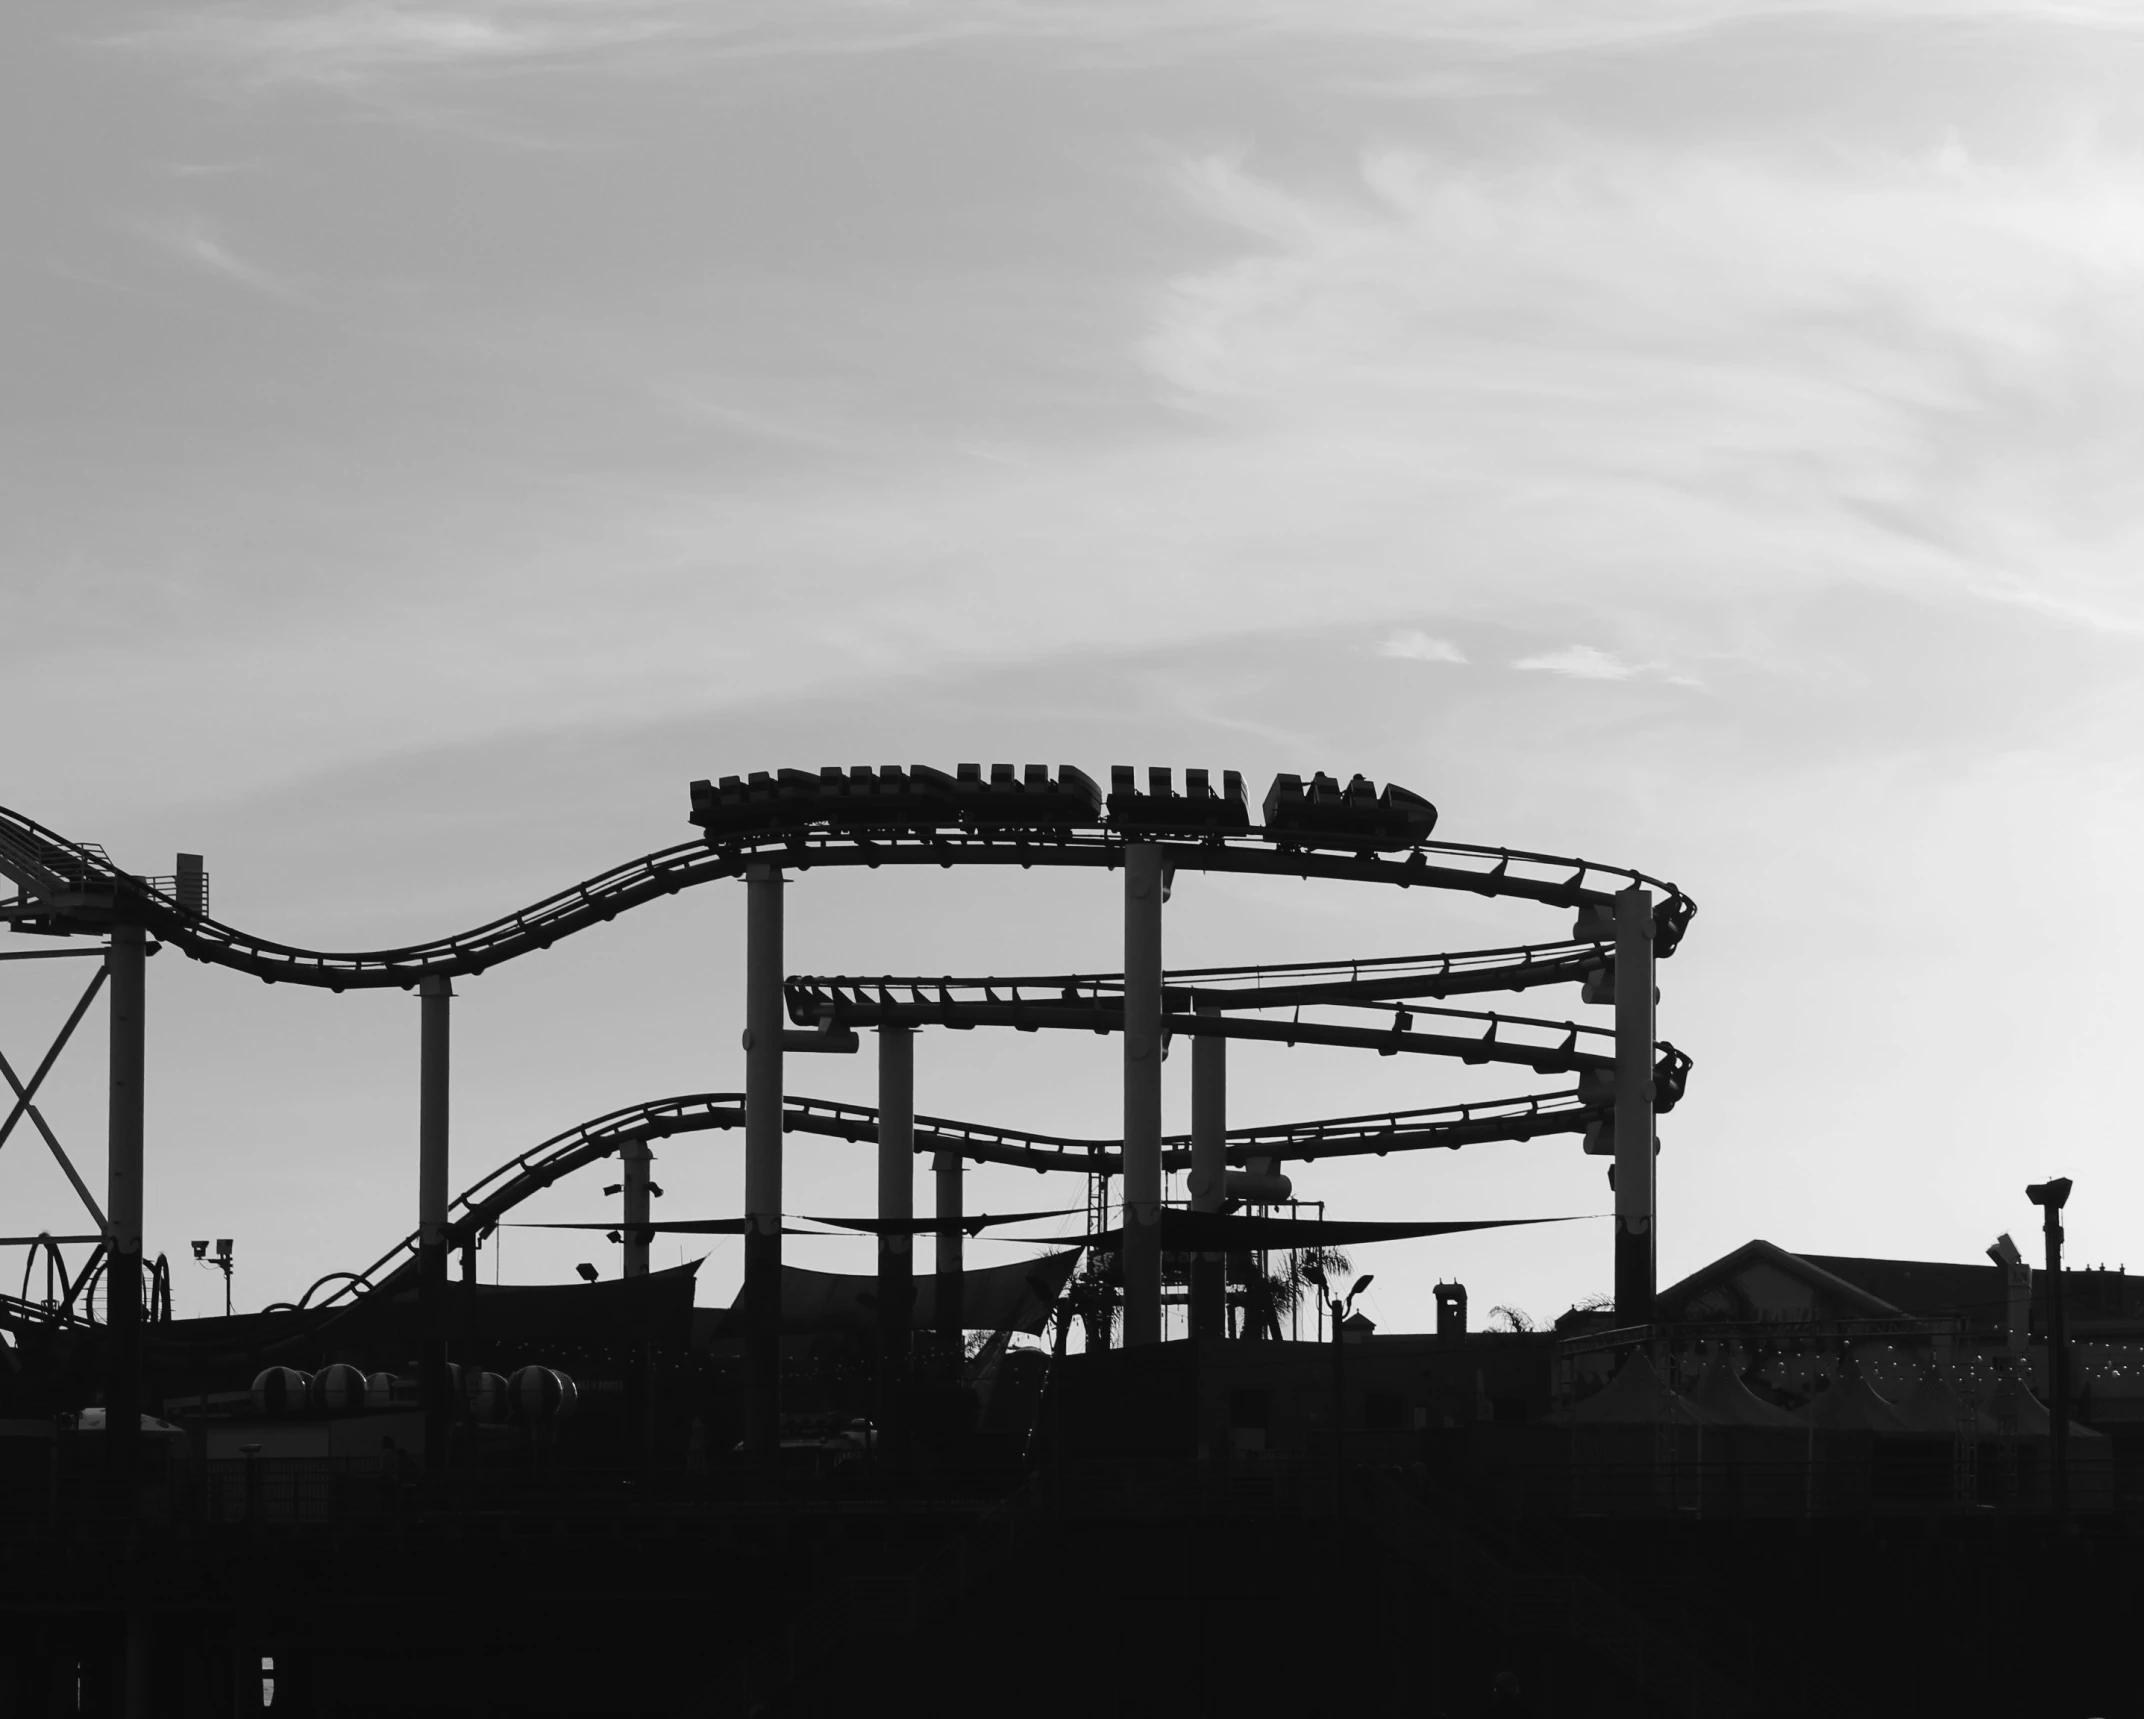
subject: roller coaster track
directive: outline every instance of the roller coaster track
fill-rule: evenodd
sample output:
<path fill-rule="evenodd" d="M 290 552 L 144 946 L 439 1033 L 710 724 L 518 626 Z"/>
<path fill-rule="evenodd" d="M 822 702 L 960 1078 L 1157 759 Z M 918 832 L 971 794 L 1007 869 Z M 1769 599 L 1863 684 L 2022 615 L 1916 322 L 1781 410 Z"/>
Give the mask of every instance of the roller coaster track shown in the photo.
<path fill-rule="evenodd" d="M 1571 940 L 1549 945 L 1519 946 L 1475 951 L 1284 964 L 1261 964 L 1172 970 L 1166 975 L 1165 1008 L 1239 1010 L 1332 1004 L 1346 1005 L 1519 990 L 1583 981 L 1613 959 L 1612 944 L 1604 940 Z M 1122 975 L 1117 973 L 1069 973 L 1015 977 L 793 977 L 789 987 L 868 990 L 928 988 L 972 995 L 1001 988 L 1053 992 L 1065 1002 L 1084 994 L 1099 1005 L 1105 997 L 1122 996 Z"/>
<path fill-rule="evenodd" d="M 1229 1131 L 1228 1161 L 1241 1165 L 1257 1159 L 1313 1161 L 1321 1157 L 1384 1155 L 1393 1150 L 1443 1149 L 1582 1131 L 1603 1112 L 1574 1091 L 1470 1104 L 1395 1110 Z M 510 1211 L 571 1173 L 616 1154 L 624 1145 L 694 1132 L 743 1128 L 745 1112 L 742 1092 L 680 1095 L 631 1106 L 583 1122 L 507 1160 L 450 1202 L 449 1249 L 469 1246 L 492 1232 Z M 920 1114 L 915 1117 L 914 1152 L 955 1154 L 970 1161 L 1047 1171 L 1118 1174 L 1121 1168 L 1120 1142 L 993 1127 Z M 785 1099 L 784 1131 L 869 1143 L 877 1138 L 878 1112 L 871 1106 L 792 1096 Z M 417 1237 L 414 1232 L 363 1272 L 331 1274 L 338 1287 L 311 1310 L 326 1308 L 359 1289 L 387 1291 L 414 1270 Z M 1191 1163 L 1189 1135 L 1169 1135 L 1163 1138 L 1164 1169 L 1187 1170 Z"/>
<path fill-rule="evenodd" d="M 0 915 L 20 931 L 93 935 L 120 918 L 138 924 L 191 957 L 264 979 L 330 989 L 408 987 L 425 977 L 471 976 L 686 888 L 740 875 L 756 861 L 807 871 L 815 866 L 962 865 L 1113 867 L 1121 864 L 1125 837 L 1114 830 L 982 831 L 880 831 L 871 837 L 834 830 L 752 834 L 689 842 L 631 860 L 476 929 L 400 948 L 358 952 L 313 951 L 254 936 L 181 904 L 174 881 L 126 874 L 94 844 L 73 842 L 11 810 L 0 808 L 0 870 L 20 892 L 0 904 Z M 1169 868 L 1343 880 L 1463 891 L 1572 909 L 1608 907 L 1615 890 L 1587 886 L 1596 875 L 1620 888 L 1639 882 L 1663 892 L 1655 910 L 1658 955 L 1671 953 L 1695 907 L 1675 886 L 1625 868 L 1513 849 L 1424 841 L 1400 859 L 1299 850 L 1256 833 L 1158 842 Z"/>
<path fill-rule="evenodd" d="M 1676 886 L 1623 867 L 1514 849 L 1422 840 L 1393 856 L 1373 844 L 1348 854 L 1286 829 L 1162 834 L 1095 823 L 1046 827 L 811 827 L 715 834 L 635 858 L 473 930 L 395 948 L 335 953 L 282 944 L 219 922 L 182 895 L 183 879 L 130 875 L 94 844 L 71 841 L 18 813 L 0 807 L 0 871 L 19 891 L 0 903 L 0 921 L 21 933 L 94 936 L 133 923 L 194 959 L 277 982 L 329 989 L 408 988 L 427 978 L 473 976 L 660 898 L 770 863 L 784 868 L 979 865 L 1117 868 L 1130 841 L 1159 848 L 1164 869 L 1366 882 L 1537 902 L 1580 914 L 1574 937 L 1563 942 L 1455 954 L 1179 971 L 1166 976 L 1163 1033 L 1321 1044 L 1524 1066 L 1538 1073 L 1578 1075 L 1578 1090 L 1470 1104 L 1383 1112 L 1228 1133 L 1231 1162 L 1371 1154 L 1586 1131 L 1607 1115 L 1613 1034 L 1576 1022 L 1440 1007 L 1451 996 L 1585 982 L 1608 966 L 1610 946 L 1582 934 L 1606 923 L 1618 891 L 1638 883 L 1654 889 L 1654 953 L 1672 955 L 1696 907 Z M 784 989 L 791 1020 L 824 1029 L 876 1025 L 1123 1031 L 1122 976 L 1072 974 L 1014 979 L 791 978 Z M 713 1093 L 658 1100 L 592 1119 L 509 1160 L 453 1202 L 449 1246 L 472 1245 L 524 1199 L 631 1141 L 744 1125 L 744 1095 Z M 1119 1142 L 1031 1133 L 917 1116 L 915 1149 L 1034 1169 L 1119 1173 Z M 873 1140 L 878 1113 L 866 1106 L 787 1098 L 784 1131 Z M 413 1269 L 413 1236 L 362 1273 L 331 1273 L 306 1294 L 338 1283 L 312 1313 L 360 1290 L 380 1291 Z M 1655 1068 L 1660 1111 L 1680 1096 L 1690 1059 L 1663 1041 Z M 1303 1008 L 1375 1013 L 1374 1027 L 1300 1018 Z M 1165 1167 L 1189 1167 L 1188 1138 L 1164 1139 Z M 1416 1017 L 1468 1024 L 1469 1032 L 1415 1030 Z M 1295 1011 L 1287 1021 L 1246 1018 L 1282 1007 Z"/>
<path fill-rule="evenodd" d="M 1463 1063 L 1517 1063 L 1539 1074 L 1605 1074 L 1614 1067 L 1614 1033 L 1609 1029 L 1515 1014 L 1374 1003 L 1341 997 L 1310 999 L 1312 1005 L 1380 1010 L 1384 1027 L 1350 1027 L 1301 1018 L 1301 1000 L 1294 1020 L 1248 1020 L 1227 1014 L 1193 1014 L 1172 1006 L 1195 994 L 1168 985 L 1161 1026 L 1163 1034 L 1341 1046 L 1388 1056 L 1454 1057 Z M 860 980 L 795 977 L 787 983 L 788 1016 L 802 1027 L 849 1030 L 858 1027 L 1007 1027 L 1028 1033 L 1050 1030 L 1101 1033 L 1123 1032 L 1122 995 L 1090 980 Z M 1672 1110 L 1689 1072 L 1689 1058 L 1662 1039 L 1654 1077 L 1663 1081 L 1658 1110 Z M 1484 1030 L 1478 1035 L 1414 1032 L 1415 1016 L 1465 1021 Z M 1238 1011 L 1281 1005 L 1243 992 L 1231 992 Z M 1056 997 L 1023 997 L 1021 991 L 1060 989 Z M 907 989 L 907 1002 L 893 995 Z"/>

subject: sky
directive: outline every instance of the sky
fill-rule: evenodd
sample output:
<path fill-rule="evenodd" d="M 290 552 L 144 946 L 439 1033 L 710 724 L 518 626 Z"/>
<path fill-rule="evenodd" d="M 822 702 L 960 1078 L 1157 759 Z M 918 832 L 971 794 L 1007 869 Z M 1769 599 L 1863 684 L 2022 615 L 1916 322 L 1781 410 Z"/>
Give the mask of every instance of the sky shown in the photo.
<path fill-rule="evenodd" d="M 293 944 L 379 948 L 474 925 L 633 855 L 684 840 L 690 778 L 829 762 L 1121 764 L 1369 774 L 1434 800 L 1443 837 L 1621 862 L 1680 883 L 1700 913 L 1662 979 L 1661 1031 L 1696 1058 L 1688 1099 L 1661 1127 L 1662 1284 L 1756 1236 L 1808 1252 L 1972 1260 L 2003 1229 L 2036 1252 L 2026 1181 L 2072 1175 L 2071 1257 L 2144 1266 L 2132 1064 L 2138 1039 L 2144 520 L 2144 26 L 2117 4 L 1083 0 L 1079 1 L 279 0 L 274 5 L 18 5 L 0 25 L 0 725 L 0 801 L 149 874 L 204 852 L 218 918 Z M 180 1313 L 218 1309 L 221 1282 L 184 1257 L 194 1236 L 234 1238 L 241 1307 L 377 1258 L 414 1223 L 417 1005 L 401 993 L 299 993 L 165 956 L 150 967 L 148 1242 L 173 1256 Z M 459 986 L 454 1185 L 584 1118 L 654 1096 L 741 1087 L 742 890 L 711 885 Z M 1303 1169 L 1333 1215 L 1584 1220 L 1359 1252 L 1384 1329 L 1427 1328 L 1436 1280 L 1545 1319 L 1611 1283 L 1603 1166 L 1565 1139 Z M 789 894 L 789 967 L 798 972 L 1113 970 L 1120 946 L 1113 877 L 889 872 L 802 878 Z M 1569 924 L 1523 905 L 1187 875 L 1167 910 L 1171 963 L 1312 959 L 1549 941 Z M 1100 1039 L 934 1034 L 918 1045 L 918 1108 L 998 1125 L 1113 1134 L 1118 1053 Z M 1246 1124 L 1488 1095 L 1484 1071 L 1247 1045 L 1232 1060 L 1231 1120 Z M 87 974 L 62 961 L 0 964 L 0 1051 L 34 1066 Z M 103 1027 L 93 1013 L 48 1085 L 44 1113 L 101 1188 Z M 728 1216 L 742 1203 L 737 1134 L 667 1142 L 660 1216 Z M 0 1151 L 7 1234 L 81 1222 L 50 1156 L 26 1129 Z M 788 1161 L 792 1210 L 864 1210 L 871 1150 L 800 1138 Z M 601 1242 L 516 1229 L 484 1263 L 508 1282 L 563 1278 Z M 1081 1182 L 975 1172 L 970 1209 L 1078 1205 Z M 869 1102 L 869 1055 L 791 1060 L 791 1090 Z M 522 1209 L 530 1220 L 610 1216 L 596 1171 Z M 868 1241 L 793 1241 L 796 1264 L 868 1270 Z M 702 1302 L 728 1301 L 740 1262 L 722 1241 L 701 1268 Z M 1172 1126 L 1187 1115 L 1188 1056 L 1166 1071 Z"/>

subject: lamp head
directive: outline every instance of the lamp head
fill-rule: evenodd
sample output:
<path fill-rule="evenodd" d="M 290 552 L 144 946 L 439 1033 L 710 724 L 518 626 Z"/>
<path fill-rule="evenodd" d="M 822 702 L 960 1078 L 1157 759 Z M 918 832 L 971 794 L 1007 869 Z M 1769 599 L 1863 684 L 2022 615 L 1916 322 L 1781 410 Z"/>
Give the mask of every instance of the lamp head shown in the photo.
<path fill-rule="evenodd" d="M 1985 1251 L 1987 1256 L 2000 1267 L 2007 1268 L 2016 1266 L 2022 1262 L 2022 1256 L 2015 1243 L 2007 1233 L 2002 1233 Z"/>
<path fill-rule="evenodd" d="M 597 1281 L 599 1275 L 597 1269 L 592 1265 L 584 1262 L 576 1265 L 576 1272 L 586 1282 L 593 1283 Z"/>
<path fill-rule="evenodd" d="M 2057 1178 L 2043 1183 L 2030 1185 L 2026 1189 L 2028 1199 L 2035 1205 L 2058 1211 L 2064 1207 L 2072 1189 L 2073 1184 L 2070 1178 Z"/>
<path fill-rule="evenodd" d="M 194 1258 L 198 1261 L 205 1260 L 207 1256 L 208 1244 L 207 1240 L 192 1240 L 191 1245 Z"/>
<path fill-rule="evenodd" d="M 221 1260 L 228 1260 L 232 1257 L 233 1249 L 233 1241 L 228 1238 L 219 1238 L 216 1242 L 216 1255 Z"/>
<path fill-rule="evenodd" d="M 1347 1296 L 1350 1302 L 1368 1287 L 1374 1280 L 1374 1274 L 1365 1274 L 1357 1278 Z"/>

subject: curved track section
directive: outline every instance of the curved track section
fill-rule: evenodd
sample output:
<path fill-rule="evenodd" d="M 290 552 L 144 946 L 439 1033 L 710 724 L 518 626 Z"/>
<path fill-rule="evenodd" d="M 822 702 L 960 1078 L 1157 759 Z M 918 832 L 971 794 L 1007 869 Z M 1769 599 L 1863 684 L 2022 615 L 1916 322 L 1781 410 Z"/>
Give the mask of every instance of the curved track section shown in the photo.
<path fill-rule="evenodd" d="M 1603 1114 L 1602 1106 L 1568 1092 L 1525 1098 L 1382 1112 L 1228 1131 L 1228 1159 L 1241 1166 L 1255 1158 L 1312 1162 L 1321 1157 L 1384 1155 L 1395 1150 L 1446 1149 L 1583 1131 Z M 627 1144 L 694 1132 L 743 1128 L 743 1093 L 705 1093 L 665 1098 L 611 1112 L 553 1136 L 502 1164 L 457 1197 L 450 1206 L 449 1249 L 460 1248 L 485 1237 L 516 1207 L 574 1172 L 611 1157 Z M 951 1152 L 973 1162 L 1077 1173 L 1121 1173 L 1119 1141 L 999 1128 L 918 1114 L 914 1132 L 916 1154 Z M 875 1107 L 799 1097 L 785 1099 L 784 1130 L 866 1143 L 876 1141 L 878 1117 Z M 308 1311 L 320 1311 L 361 1290 L 384 1291 L 414 1269 L 417 1236 L 414 1232 L 362 1272 L 330 1274 L 341 1286 Z M 1189 1136 L 1164 1137 L 1164 1168 L 1180 1171 L 1191 1167 Z"/>
<path fill-rule="evenodd" d="M 805 871 L 815 866 L 956 865 L 1116 867 L 1127 835 L 1107 825 L 1028 831 L 949 829 L 875 831 L 871 836 L 832 828 L 751 833 L 690 842 L 630 860 L 514 913 L 468 931 L 398 948 L 368 951 L 318 951 L 272 941 L 219 922 L 180 903 L 175 881 L 125 874 L 95 845 L 70 841 L 19 813 L 0 807 L 0 870 L 21 892 L 0 908 L 19 931 L 94 935 L 118 919 L 135 922 L 192 957 L 265 979 L 330 989 L 406 987 L 425 977 L 471 976 L 685 888 L 736 876 L 757 859 Z M 1400 858 L 1312 851 L 1291 845 L 1286 834 L 1251 833 L 1155 842 L 1171 869 L 1283 875 L 1453 890 L 1574 909 L 1607 907 L 1616 889 L 1640 882 L 1664 892 L 1655 912 L 1661 955 L 1672 952 L 1696 905 L 1673 885 L 1626 868 L 1518 850 L 1424 841 Z"/>
<path fill-rule="evenodd" d="M 1499 1012 L 1448 1008 L 1420 999 L 1585 982 L 1604 972 L 1613 948 L 1595 939 L 1549 945 L 1349 961 L 1176 970 L 1164 975 L 1162 1024 L 1165 1035 L 1212 1036 L 1450 1057 L 1467 1064 L 1512 1063 L 1542 1074 L 1605 1074 L 1613 1068 L 1615 1036 L 1610 1028 Z M 1124 1019 L 1121 973 L 1000 977 L 795 976 L 785 981 L 785 1005 L 794 1024 L 829 1031 L 884 1026 L 1121 1032 Z M 1657 1042 L 1658 1111 L 1671 1111 L 1686 1086 L 1691 1060 L 1668 1041 Z M 1301 1019 L 1304 1007 L 1371 1013 L 1379 1024 L 1370 1027 Z M 1288 1022 L 1246 1021 L 1244 1013 L 1285 1008 L 1296 1012 Z M 1418 1018 L 1470 1031 L 1414 1030 Z"/>

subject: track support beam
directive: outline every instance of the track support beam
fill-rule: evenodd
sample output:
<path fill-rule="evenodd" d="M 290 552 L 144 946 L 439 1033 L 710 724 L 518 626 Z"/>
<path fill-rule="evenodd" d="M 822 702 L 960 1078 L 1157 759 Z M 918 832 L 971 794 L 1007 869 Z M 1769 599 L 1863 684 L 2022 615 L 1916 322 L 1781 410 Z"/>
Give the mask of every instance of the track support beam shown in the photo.
<path fill-rule="evenodd" d="M 1655 1051 L 1656 987 L 1652 898 L 1646 887 L 1635 885 L 1614 897 L 1614 996 L 1616 1048 L 1614 1135 L 1615 1165 L 1615 1244 L 1614 1277 L 1617 1317 L 1621 1324 L 1648 1324 L 1653 1320 L 1656 1284 L 1656 1151 L 1653 1069 Z"/>
<path fill-rule="evenodd" d="M 108 1137 L 108 1250 L 106 1270 L 106 1451 L 111 1473 L 130 1478 L 137 1472 L 139 1445 L 145 1102 L 145 1000 L 146 935 L 140 925 L 113 924 L 107 958 L 110 977 Z"/>
<path fill-rule="evenodd" d="M 744 1444 L 748 1453 L 772 1463 L 780 1434 L 780 1355 L 783 1177 L 783 1036 L 786 1026 L 783 999 L 784 878 L 778 865 L 758 861 L 746 868 L 747 914 L 746 964 L 746 1232 L 745 1236 L 746 1374 Z"/>
<path fill-rule="evenodd" d="M 447 1259 L 450 1151 L 451 1050 L 451 982 L 433 975 L 419 980 L 420 1026 L 419 1115 L 419 1294 L 421 1327 L 420 1390 L 425 1416 L 425 1468 L 435 1476 L 446 1472 L 454 1417 L 447 1349 L 448 1301 Z"/>
<path fill-rule="evenodd" d="M 1163 964 L 1162 916 L 1165 885 L 1162 849 L 1154 843 L 1132 843 L 1125 846 L 1123 1155 L 1124 1175 L 1121 1267 L 1124 1287 L 1124 1344 L 1128 1349 L 1161 1341 L 1162 1064 Z"/>

